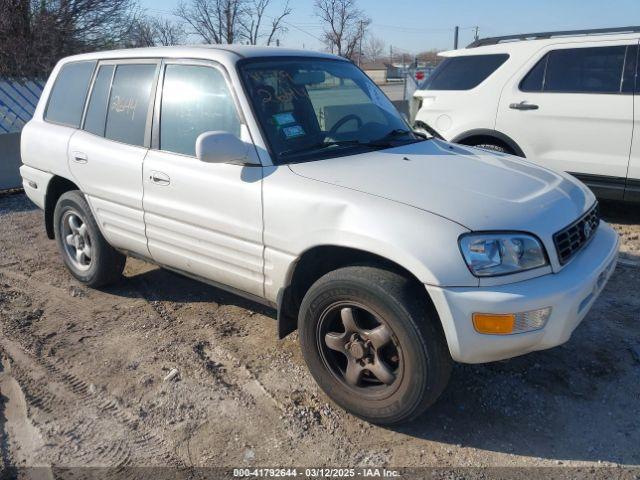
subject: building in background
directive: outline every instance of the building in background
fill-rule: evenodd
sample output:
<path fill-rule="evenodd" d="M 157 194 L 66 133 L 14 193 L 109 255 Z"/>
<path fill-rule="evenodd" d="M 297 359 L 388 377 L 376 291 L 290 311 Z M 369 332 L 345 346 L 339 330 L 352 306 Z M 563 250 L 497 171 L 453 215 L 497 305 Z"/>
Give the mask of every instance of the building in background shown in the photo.
<path fill-rule="evenodd" d="M 388 65 L 384 63 L 380 62 L 373 62 L 369 63 L 364 63 L 359 66 L 376 84 L 381 85 L 387 83 L 388 79 Z"/>

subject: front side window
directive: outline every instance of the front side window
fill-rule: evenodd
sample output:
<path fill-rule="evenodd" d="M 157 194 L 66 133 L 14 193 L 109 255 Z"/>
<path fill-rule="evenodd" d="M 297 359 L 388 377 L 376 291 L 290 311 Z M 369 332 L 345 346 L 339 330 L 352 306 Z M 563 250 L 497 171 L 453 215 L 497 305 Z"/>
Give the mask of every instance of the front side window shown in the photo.
<path fill-rule="evenodd" d="M 83 62 L 76 62 L 67 64 L 62 67 L 56 79 L 50 95 L 44 118 L 48 121 L 76 128 L 80 126 L 82 114 L 90 82 L 96 63 L 95 61 L 87 61 Z"/>
<path fill-rule="evenodd" d="M 545 55 L 527 75 L 519 86 L 522 91 L 539 91 L 557 93 L 621 93 L 623 86 L 623 71 L 627 54 L 627 46 L 613 46 L 609 47 L 595 47 L 554 50 Z"/>
<path fill-rule="evenodd" d="M 350 62 L 330 59 L 295 58 L 245 60 L 239 64 L 240 73 L 248 97 L 252 103 L 258 120 L 269 142 L 276 163 L 311 160 L 357 153 L 373 149 L 386 148 L 423 139 L 414 135 L 391 102 L 365 74 Z"/>
<path fill-rule="evenodd" d="M 445 58 L 434 71 L 425 84 L 424 89 L 429 90 L 469 90 L 476 87 L 485 80 L 507 61 L 510 55 L 504 54 L 489 54 L 487 55 L 469 55 Z"/>
<path fill-rule="evenodd" d="M 107 114 L 105 133 L 105 138 L 137 146 L 144 146 L 145 133 L 150 100 L 157 67 L 153 64 L 123 64 L 117 66 L 113 79 Z"/>
<path fill-rule="evenodd" d="M 166 65 L 162 93 L 160 127 L 160 150 L 194 156 L 196 139 L 201 134 L 208 131 L 224 131 L 240 137 L 240 123 L 233 99 L 221 72 L 213 67 L 190 65 Z"/>

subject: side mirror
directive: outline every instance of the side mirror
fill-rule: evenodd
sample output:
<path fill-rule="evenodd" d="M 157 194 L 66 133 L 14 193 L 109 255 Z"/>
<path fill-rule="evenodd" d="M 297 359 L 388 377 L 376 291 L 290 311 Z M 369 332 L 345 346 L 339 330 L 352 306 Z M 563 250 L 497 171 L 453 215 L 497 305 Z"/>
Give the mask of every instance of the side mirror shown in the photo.
<path fill-rule="evenodd" d="M 201 134 L 197 137 L 195 150 L 197 158 L 201 161 L 209 163 L 229 163 L 242 164 L 246 163 L 248 155 L 248 145 L 231 133 L 220 131 L 209 131 Z"/>

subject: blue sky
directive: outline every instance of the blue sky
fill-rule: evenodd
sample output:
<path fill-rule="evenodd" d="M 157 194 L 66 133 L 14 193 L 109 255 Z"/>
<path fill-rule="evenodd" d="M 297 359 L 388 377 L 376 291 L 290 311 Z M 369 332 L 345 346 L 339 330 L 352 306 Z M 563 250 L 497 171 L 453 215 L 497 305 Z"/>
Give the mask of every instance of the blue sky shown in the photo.
<path fill-rule="evenodd" d="M 540 31 L 640 25 L 640 0 L 474 0 L 359 0 L 359 6 L 372 20 L 370 32 L 384 41 L 388 49 L 391 44 L 397 52 L 415 53 L 431 49 L 450 49 L 453 45 L 453 29 L 456 24 L 461 27 L 460 43 L 463 47 L 472 40 L 474 27 L 479 26 L 481 37 Z M 314 15 L 313 0 L 289 0 L 294 12 L 287 18 L 288 31 L 283 38 L 283 45 L 297 48 L 320 49 L 321 23 Z M 147 8 L 149 14 L 170 15 L 179 0 L 141 0 L 143 8 Z M 272 14 L 276 13 L 283 0 L 273 0 Z"/>

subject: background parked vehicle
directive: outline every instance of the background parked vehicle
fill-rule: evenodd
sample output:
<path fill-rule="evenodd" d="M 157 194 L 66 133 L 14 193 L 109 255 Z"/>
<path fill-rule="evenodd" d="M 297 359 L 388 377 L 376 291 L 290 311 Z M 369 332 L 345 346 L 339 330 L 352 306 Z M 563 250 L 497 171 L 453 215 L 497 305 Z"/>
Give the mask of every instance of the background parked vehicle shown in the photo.
<path fill-rule="evenodd" d="M 638 45 L 640 37 L 640 26 L 627 28 L 530 34 L 483 39 L 472 43 L 465 49 L 441 53 L 445 58 L 421 90 L 414 92 L 412 110 L 417 128 L 429 125 L 451 141 L 521 156 L 547 167 L 571 173 L 589 185 L 599 197 L 619 200 L 640 201 L 640 106 L 638 74 Z"/>

